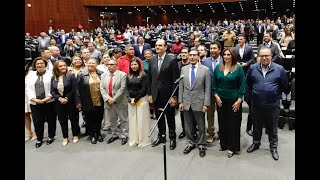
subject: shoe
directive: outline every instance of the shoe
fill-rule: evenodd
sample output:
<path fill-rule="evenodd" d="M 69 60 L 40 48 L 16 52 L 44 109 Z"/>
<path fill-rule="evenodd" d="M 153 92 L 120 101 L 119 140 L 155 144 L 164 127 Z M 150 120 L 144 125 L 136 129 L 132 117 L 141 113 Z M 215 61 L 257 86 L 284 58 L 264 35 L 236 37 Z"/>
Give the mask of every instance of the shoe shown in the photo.
<path fill-rule="evenodd" d="M 97 142 L 97 139 L 94 137 L 91 138 L 91 143 L 94 144 L 98 143 Z"/>
<path fill-rule="evenodd" d="M 84 120 L 81 126 L 81 128 L 83 128 L 87 125 L 86 124 Z"/>
<path fill-rule="evenodd" d="M 215 136 L 210 134 L 211 135 L 208 135 L 206 142 L 208 143 L 212 143 L 215 139 L 216 137 Z"/>
<path fill-rule="evenodd" d="M 77 143 L 79 141 L 79 137 L 78 136 L 74 136 L 73 139 L 73 143 Z"/>
<path fill-rule="evenodd" d="M 224 148 L 220 147 L 219 151 L 224 151 L 228 149 L 226 148 Z"/>
<path fill-rule="evenodd" d="M 81 134 L 80 135 L 81 138 L 84 137 L 88 136 L 90 134 L 86 131 L 85 133 Z"/>
<path fill-rule="evenodd" d="M 122 139 L 121 144 L 124 145 L 127 143 L 128 137 L 127 136 L 123 138 Z"/>
<path fill-rule="evenodd" d="M 278 160 L 279 159 L 279 155 L 278 154 L 277 149 L 271 149 L 271 153 L 274 160 Z"/>
<path fill-rule="evenodd" d="M 235 153 L 229 150 L 228 153 L 228 158 L 231 158 L 234 154 Z"/>
<path fill-rule="evenodd" d="M 33 141 L 37 139 L 37 137 L 36 133 L 33 133 L 32 136 L 31 141 Z"/>
<path fill-rule="evenodd" d="M 247 150 L 248 153 L 250 153 L 260 148 L 259 147 L 259 146 L 255 144 L 252 144 Z"/>
<path fill-rule="evenodd" d="M 160 139 L 162 138 L 158 138 L 157 140 L 152 143 L 152 147 L 158 146 L 160 144 L 164 142 Z"/>
<path fill-rule="evenodd" d="M 199 147 L 199 155 L 201 158 L 205 157 L 206 153 L 206 149 L 203 147 Z"/>
<path fill-rule="evenodd" d="M 183 154 L 185 155 L 189 153 L 194 149 L 195 149 L 195 145 L 193 145 L 190 144 L 184 149 Z"/>
<path fill-rule="evenodd" d="M 103 131 L 107 131 L 110 130 L 110 127 L 103 127 L 102 129 Z"/>
<path fill-rule="evenodd" d="M 104 139 L 101 134 L 97 136 L 97 140 L 100 142 L 103 142 Z"/>
<path fill-rule="evenodd" d="M 193 136 L 194 139 L 197 139 L 197 134 L 196 132 Z"/>
<path fill-rule="evenodd" d="M 186 135 L 184 132 L 180 132 L 182 133 L 177 137 L 180 139 L 184 138 Z"/>
<path fill-rule="evenodd" d="M 39 148 L 42 144 L 44 142 L 40 141 L 37 141 L 35 145 L 36 148 Z"/>
<path fill-rule="evenodd" d="M 52 143 L 54 143 L 52 142 L 56 139 L 52 138 L 48 138 L 47 141 L 47 145 L 50 145 Z"/>
<path fill-rule="evenodd" d="M 170 141 L 170 150 L 174 150 L 176 147 L 176 141 L 177 140 L 173 139 L 171 140 Z"/>
<path fill-rule="evenodd" d="M 113 142 L 114 141 L 120 137 L 116 136 L 112 136 L 107 142 L 107 144 L 109 144 Z"/>
<path fill-rule="evenodd" d="M 66 138 L 64 138 L 62 144 L 64 146 L 66 146 L 68 143 L 68 139 Z"/>
<path fill-rule="evenodd" d="M 247 129 L 246 131 L 249 136 L 253 136 L 253 131 L 251 129 Z"/>

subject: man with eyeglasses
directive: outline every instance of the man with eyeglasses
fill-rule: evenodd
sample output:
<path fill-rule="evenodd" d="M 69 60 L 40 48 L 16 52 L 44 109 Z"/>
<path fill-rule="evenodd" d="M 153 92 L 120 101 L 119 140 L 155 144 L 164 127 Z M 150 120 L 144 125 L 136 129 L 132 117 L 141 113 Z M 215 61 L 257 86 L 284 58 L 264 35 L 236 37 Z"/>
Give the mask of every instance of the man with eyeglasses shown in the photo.
<path fill-rule="evenodd" d="M 280 57 L 280 52 L 276 44 L 272 41 L 272 37 L 270 32 L 266 32 L 263 37 L 263 42 L 258 48 L 258 52 L 257 56 L 259 56 L 260 49 L 263 47 L 267 47 L 271 49 L 272 59 L 273 62 L 278 62 L 278 58 L 280 58 L 279 55 Z"/>
<path fill-rule="evenodd" d="M 185 66 L 181 69 L 181 73 L 185 78 L 180 81 L 179 88 L 179 110 L 184 114 L 185 126 L 185 130 L 187 137 L 188 141 L 188 145 L 183 152 L 185 155 L 191 152 L 197 145 L 199 149 L 199 156 L 203 158 L 206 154 L 206 142 L 205 119 L 205 113 L 210 105 L 211 88 L 211 80 L 209 68 L 199 63 L 199 51 L 195 49 L 190 51 L 189 56 L 190 64 Z M 197 125 L 199 130 L 199 135 L 194 137 L 194 126 Z"/>
<path fill-rule="evenodd" d="M 104 101 L 105 113 L 105 120 L 110 123 L 110 128 L 112 133 L 112 137 L 107 141 L 108 145 L 120 137 L 122 145 L 126 144 L 128 139 L 128 103 L 126 99 L 125 93 L 126 79 L 127 74 L 123 72 L 118 70 L 118 63 L 114 58 L 106 62 L 106 66 L 108 67 L 109 73 L 102 74 L 101 78 L 100 89 L 102 97 Z"/>
<path fill-rule="evenodd" d="M 247 73 L 247 84 L 251 93 L 252 103 L 251 109 L 253 125 L 253 143 L 247 150 L 248 154 L 258 149 L 261 144 L 262 128 L 265 122 L 267 130 L 270 144 L 271 153 L 274 160 L 278 160 L 279 156 L 277 151 L 278 141 L 278 137 L 277 133 L 279 117 L 280 109 L 280 100 L 282 92 L 288 89 L 288 79 L 287 74 L 285 70 L 282 66 L 275 63 L 271 61 L 272 57 L 272 50 L 267 47 L 262 47 L 259 51 L 260 62 L 252 65 Z"/>

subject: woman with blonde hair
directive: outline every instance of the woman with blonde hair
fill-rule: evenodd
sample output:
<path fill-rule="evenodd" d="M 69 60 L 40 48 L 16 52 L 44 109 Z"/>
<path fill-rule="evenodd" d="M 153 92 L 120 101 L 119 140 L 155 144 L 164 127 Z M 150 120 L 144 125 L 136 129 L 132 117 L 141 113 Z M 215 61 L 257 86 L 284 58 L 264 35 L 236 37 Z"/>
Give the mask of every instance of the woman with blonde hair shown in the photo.
<path fill-rule="evenodd" d="M 59 122 L 60 123 L 63 135 L 63 140 L 62 145 L 65 146 L 68 144 L 68 118 L 70 119 L 71 123 L 73 138 L 73 143 L 77 143 L 79 139 L 80 130 L 79 123 L 79 114 L 75 104 L 75 99 L 76 79 L 74 74 L 70 74 L 67 69 L 67 65 L 65 61 L 61 60 L 57 60 L 54 65 L 52 72 L 53 76 L 51 80 L 51 94 L 55 100 L 55 105 L 58 116 Z"/>

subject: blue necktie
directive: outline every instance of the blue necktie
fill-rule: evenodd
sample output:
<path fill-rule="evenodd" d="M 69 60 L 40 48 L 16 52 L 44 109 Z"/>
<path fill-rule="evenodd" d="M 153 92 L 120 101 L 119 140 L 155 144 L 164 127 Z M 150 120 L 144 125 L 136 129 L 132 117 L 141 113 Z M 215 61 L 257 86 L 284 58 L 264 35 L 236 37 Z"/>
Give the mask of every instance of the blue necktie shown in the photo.
<path fill-rule="evenodd" d="M 191 81 L 190 88 L 192 88 L 195 82 L 195 70 L 194 72 L 195 67 L 193 64 L 192 66 L 191 69 L 192 67 L 191 74 Z"/>
<path fill-rule="evenodd" d="M 215 69 L 217 61 L 214 59 L 213 60 L 214 65 L 213 68 L 213 72 Z"/>

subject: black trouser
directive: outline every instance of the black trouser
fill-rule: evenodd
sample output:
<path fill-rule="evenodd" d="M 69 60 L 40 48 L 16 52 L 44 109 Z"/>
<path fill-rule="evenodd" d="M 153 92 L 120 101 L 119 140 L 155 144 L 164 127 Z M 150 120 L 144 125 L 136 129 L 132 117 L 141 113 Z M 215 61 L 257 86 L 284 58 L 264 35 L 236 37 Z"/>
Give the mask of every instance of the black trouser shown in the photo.
<path fill-rule="evenodd" d="M 164 113 L 160 119 L 158 123 L 158 128 L 159 130 L 158 137 L 161 138 L 163 133 L 163 135 L 166 135 L 166 128 L 165 117 L 166 115 L 169 132 L 169 138 L 172 139 L 176 139 L 176 135 L 175 128 L 176 130 L 175 119 L 175 108 L 170 106 L 170 104 L 169 104 L 166 109 Z M 158 119 L 162 111 L 159 111 L 159 108 L 164 108 L 168 100 L 168 99 L 161 96 L 160 95 L 160 91 L 159 93 L 155 102 L 154 101 L 155 108 L 155 112 L 157 119 Z"/>
<path fill-rule="evenodd" d="M 232 109 L 232 105 L 238 100 L 236 99 L 227 99 L 221 98 L 222 102 L 222 106 L 221 107 L 217 106 L 218 117 L 219 133 L 220 141 L 220 145 L 222 149 L 228 149 L 231 151 L 240 151 L 240 134 L 242 115 L 242 103 L 240 106 L 239 110 L 235 113 Z"/>
<path fill-rule="evenodd" d="M 54 102 L 49 102 L 51 103 L 32 105 L 30 105 L 32 113 L 31 114 L 33 119 L 35 131 L 37 136 L 37 140 L 40 141 L 44 140 L 43 139 L 44 131 L 44 124 L 47 120 L 48 126 L 48 137 L 50 138 L 54 138 L 56 130 L 56 112 L 54 104 Z"/>
<path fill-rule="evenodd" d="M 277 133 L 279 117 L 280 112 L 280 108 L 278 107 L 261 108 L 256 106 L 252 105 L 252 110 L 253 130 L 253 143 L 259 146 L 260 146 L 261 142 L 262 131 L 262 127 L 265 122 L 266 126 L 266 129 L 268 133 L 268 136 L 270 145 L 270 149 L 276 149 L 278 145 L 278 137 Z"/>
<path fill-rule="evenodd" d="M 263 33 L 258 33 L 257 36 L 257 46 L 258 46 L 263 43 Z"/>
<path fill-rule="evenodd" d="M 96 136 L 101 135 L 101 125 L 103 117 L 103 115 L 104 111 L 103 106 L 94 106 L 94 109 L 84 113 L 86 120 L 86 128 L 88 128 L 89 132 L 91 137 L 98 137 Z"/>
<path fill-rule="evenodd" d="M 55 101 L 56 108 L 58 116 L 59 122 L 60 123 L 63 135 L 63 138 L 68 138 L 68 118 L 70 119 L 71 123 L 72 132 L 73 136 L 77 136 L 80 134 L 79 119 L 79 112 L 76 107 L 74 103 L 61 104 L 59 101 Z"/>
<path fill-rule="evenodd" d="M 249 99 L 248 103 L 246 100 L 246 102 L 248 105 L 249 111 L 247 121 L 247 125 L 246 130 L 251 130 L 253 122 L 252 123 L 251 110 L 251 102 Z"/>

